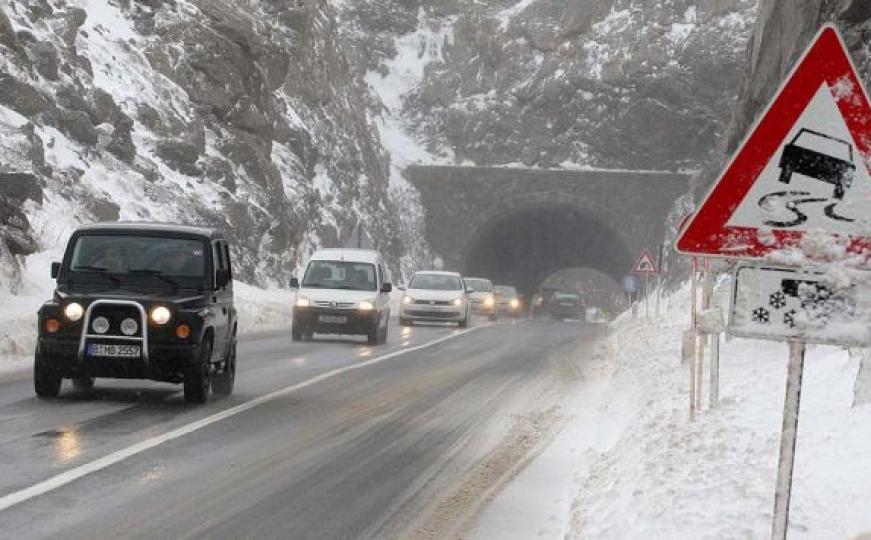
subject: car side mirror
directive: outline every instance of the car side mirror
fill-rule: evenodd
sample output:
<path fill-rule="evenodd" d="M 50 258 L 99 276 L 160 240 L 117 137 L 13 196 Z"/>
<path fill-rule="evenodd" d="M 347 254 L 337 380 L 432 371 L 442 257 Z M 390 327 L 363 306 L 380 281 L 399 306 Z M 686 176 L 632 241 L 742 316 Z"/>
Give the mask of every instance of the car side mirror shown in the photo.
<path fill-rule="evenodd" d="M 229 271 L 225 269 L 219 269 L 216 273 L 216 284 L 217 288 L 221 288 L 225 287 L 229 284 L 230 276 Z"/>
<path fill-rule="evenodd" d="M 59 275 L 61 267 L 61 263 L 59 262 L 52 262 L 51 265 L 51 275 L 52 279 L 57 279 Z"/>
<path fill-rule="evenodd" d="M 293 276 L 290 280 L 290 288 L 294 289 L 298 289 L 300 286 L 299 279 Z"/>
<path fill-rule="evenodd" d="M 404 291 L 403 292 L 407 290 L 408 289 L 404 286 L 399 286 L 396 288 L 400 291 Z"/>
<path fill-rule="evenodd" d="M 382 285 L 381 292 L 384 293 L 391 293 L 393 289 L 392 284 L 388 282 Z"/>

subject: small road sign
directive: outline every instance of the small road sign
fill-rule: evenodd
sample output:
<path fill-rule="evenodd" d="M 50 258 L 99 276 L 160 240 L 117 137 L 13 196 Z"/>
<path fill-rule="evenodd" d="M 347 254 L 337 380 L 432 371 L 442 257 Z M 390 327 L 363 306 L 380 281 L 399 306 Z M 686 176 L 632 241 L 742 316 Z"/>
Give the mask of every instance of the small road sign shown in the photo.
<path fill-rule="evenodd" d="M 682 254 L 745 258 L 760 258 L 775 250 L 797 245 L 808 230 L 815 229 L 849 240 L 851 251 L 871 247 L 871 224 L 867 218 L 867 201 L 871 199 L 871 177 L 867 164 L 871 163 L 871 104 L 844 44 L 834 25 L 825 25 L 789 76 L 677 240 L 676 249 Z"/>
<path fill-rule="evenodd" d="M 645 249 L 636 261 L 631 271 L 632 274 L 641 275 L 654 275 L 658 274 L 658 269 L 653 257 L 649 251 Z"/>
<path fill-rule="evenodd" d="M 845 287 L 818 270 L 744 264 L 737 267 L 733 284 L 733 296 L 729 328 L 732 336 L 783 341 L 794 340 L 812 343 L 865 347 L 871 345 L 871 299 L 868 294 L 861 294 L 854 281 Z"/>
<path fill-rule="evenodd" d="M 639 277 L 635 275 L 626 275 L 622 280 L 622 284 L 624 293 L 629 294 L 633 294 L 638 293 L 641 287 L 641 281 Z"/>

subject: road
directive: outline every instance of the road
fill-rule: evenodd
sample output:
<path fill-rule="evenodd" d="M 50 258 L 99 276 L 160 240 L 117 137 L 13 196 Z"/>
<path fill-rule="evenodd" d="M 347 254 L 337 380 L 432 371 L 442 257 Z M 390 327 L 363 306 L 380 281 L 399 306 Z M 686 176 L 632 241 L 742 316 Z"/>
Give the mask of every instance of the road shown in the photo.
<path fill-rule="evenodd" d="M 178 386 L 138 381 L 99 380 L 93 392 L 78 392 L 66 385 L 59 400 L 40 401 L 33 397 L 31 381 L 23 376 L 0 384 L 0 536 L 15 538 L 209 537 L 214 538 L 441 538 L 460 534 L 484 503 L 543 446 L 560 425 L 559 401 L 578 386 L 580 365 L 601 333 L 593 326 L 547 321 L 519 321 L 477 326 L 468 331 L 436 327 L 392 328 L 390 344 L 378 347 L 341 339 L 292 344 L 286 332 L 253 336 L 240 343 L 237 388 L 233 396 L 198 407 L 185 406 Z"/>

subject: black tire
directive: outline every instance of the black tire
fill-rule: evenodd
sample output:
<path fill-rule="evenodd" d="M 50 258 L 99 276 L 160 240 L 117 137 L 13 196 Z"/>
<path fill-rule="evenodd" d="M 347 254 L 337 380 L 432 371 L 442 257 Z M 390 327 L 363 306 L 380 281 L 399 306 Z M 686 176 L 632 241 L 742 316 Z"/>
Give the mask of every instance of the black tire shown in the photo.
<path fill-rule="evenodd" d="M 386 344 L 388 340 L 388 331 L 389 325 L 385 324 L 384 326 L 379 333 L 379 344 Z"/>
<path fill-rule="evenodd" d="M 492 313 L 489 317 L 489 321 L 494 322 L 498 321 L 498 314 L 496 313 Z"/>
<path fill-rule="evenodd" d="M 59 394 L 62 383 L 62 377 L 54 371 L 43 356 L 39 353 L 36 353 L 34 361 L 34 372 L 33 376 L 35 393 L 39 398 L 56 398 Z"/>
<path fill-rule="evenodd" d="M 82 377 L 73 378 L 72 381 L 73 387 L 78 390 L 89 391 L 93 389 L 95 381 L 93 377 L 86 376 Z"/>
<path fill-rule="evenodd" d="M 227 396 L 232 394 L 234 386 L 236 370 L 236 348 L 237 344 L 235 334 L 232 339 L 225 363 L 221 373 L 215 375 L 212 379 L 212 389 L 214 393 Z"/>
<path fill-rule="evenodd" d="M 187 365 L 183 383 L 184 389 L 184 396 L 185 402 L 192 404 L 203 404 L 207 402 L 211 385 L 210 368 L 210 363 L 212 351 L 212 345 L 211 341 L 205 340 L 200 348 L 200 355 L 195 359 L 191 359 Z"/>
<path fill-rule="evenodd" d="M 399 325 L 402 327 L 408 327 L 412 325 L 411 321 L 405 318 L 400 317 L 399 321 Z"/>
<path fill-rule="evenodd" d="M 376 345 L 379 343 L 380 333 L 380 329 L 378 317 L 376 316 L 372 322 L 367 334 L 367 343 L 370 345 Z"/>
<path fill-rule="evenodd" d="M 467 328 L 468 326 L 468 314 L 464 319 L 458 322 L 458 327 L 461 328 Z"/>
<path fill-rule="evenodd" d="M 298 341 L 302 341 L 304 337 L 301 329 L 296 323 L 292 323 L 292 341 L 296 342 Z"/>

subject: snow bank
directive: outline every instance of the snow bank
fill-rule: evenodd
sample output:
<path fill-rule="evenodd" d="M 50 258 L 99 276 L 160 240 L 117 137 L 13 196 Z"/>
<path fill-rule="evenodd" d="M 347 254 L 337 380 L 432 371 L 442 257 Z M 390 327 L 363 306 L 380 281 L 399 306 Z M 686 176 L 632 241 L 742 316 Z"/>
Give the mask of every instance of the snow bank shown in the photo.
<path fill-rule="evenodd" d="M 681 333 L 689 326 L 689 293 L 688 286 L 670 299 L 670 308 L 663 318 L 650 322 L 623 315 L 612 327 L 610 366 L 593 385 L 607 384 L 609 391 L 593 393 L 601 398 L 599 419 L 585 428 L 588 439 L 578 461 L 578 493 L 572 513 L 572 538 L 761 538 L 769 535 L 784 394 L 787 349 L 786 344 L 736 339 L 721 345 L 721 402 L 718 408 L 702 412 L 695 423 L 688 423 L 688 368 L 680 365 Z M 871 444 L 871 406 L 852 407 L 854 382 L 859 362 L 842 349 L 810 346 L 806 365 L 791 515 L 790 538 L 850 538 L 871 530 Z M 579 415 L 575 421 L 589 420 L 589 415 Z"/>
<path fill-rule="evenodd" d="M 61 258 L 60 252 L 43 252 L 27 257 L 21 288 L 15 295 L 0 291 L 0 372 L 24 369 L 31 366 L 36 337 L 36 314 L 41 304 L 51 297 L 55 283 L 49 276 L 50 262 Z M 241 335 L 282 328 L 289 328 L 291 323 L 291 304 L 293 296 L 290 291 L 278 289 L 264 289 L 234 281 L 235 302 L 239 319 L 239 331 Z"/>

